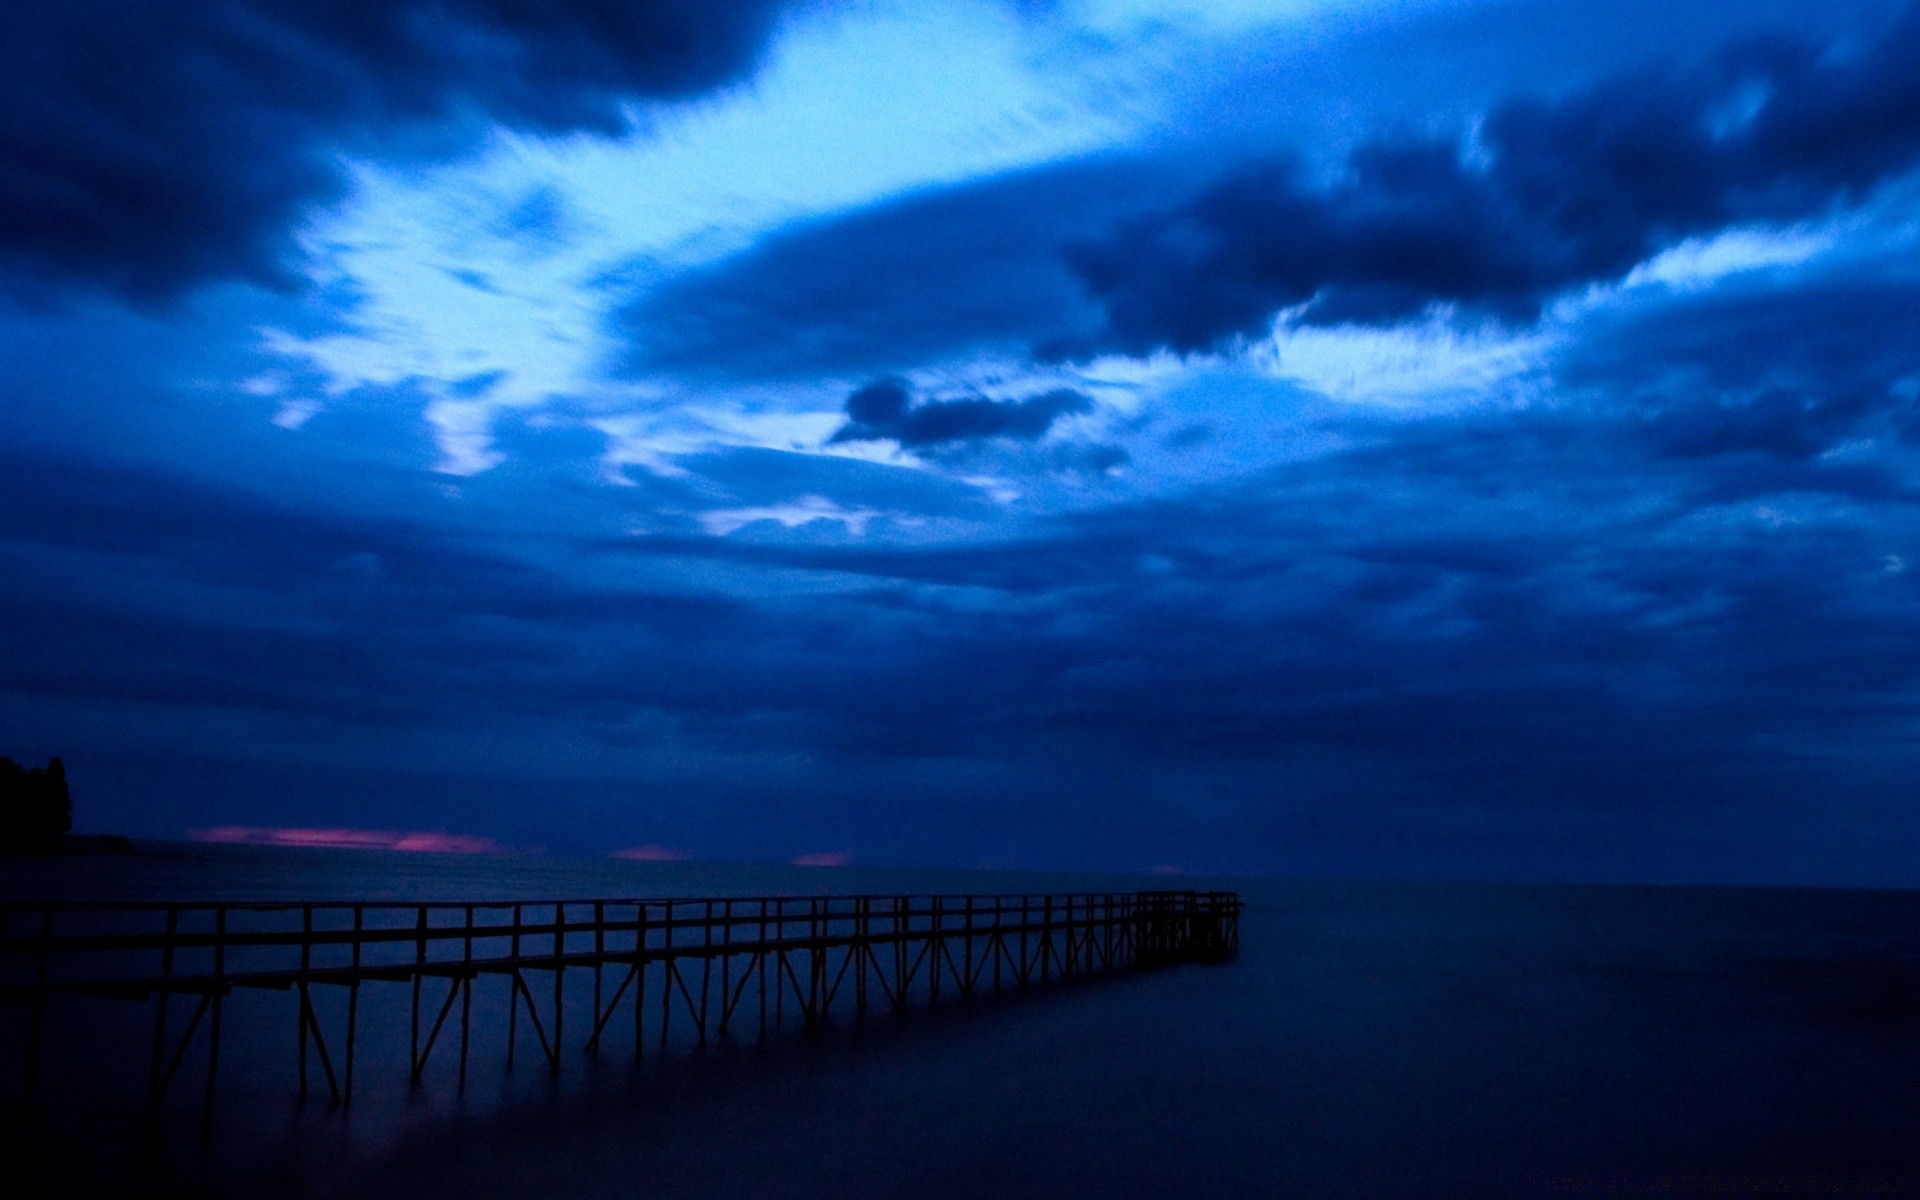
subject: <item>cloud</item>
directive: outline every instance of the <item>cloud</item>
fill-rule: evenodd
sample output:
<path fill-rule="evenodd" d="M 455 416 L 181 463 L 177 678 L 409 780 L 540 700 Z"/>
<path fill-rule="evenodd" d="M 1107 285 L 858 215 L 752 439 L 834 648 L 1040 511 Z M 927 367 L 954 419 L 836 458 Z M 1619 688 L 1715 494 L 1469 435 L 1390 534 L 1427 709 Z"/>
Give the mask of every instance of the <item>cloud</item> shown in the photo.
<path fill-rule="evenodd" d="M 1835 826 L 1886 829 L 1920 681 L 1909 649 L 1920 630 L 1910 563 L 1920 538 L 1914 410 L 1920 372 L 1911 246 L 1872 245 L 1678 288 L 1649 282 L 1551 320 L 1527 359 L 1542 385 L 1525 406 L 1504 403 L 1503 370 L 1434 372 L 1464 352 L 1449 332 L 1391 376 L 1422 397 L 1444 382 L 1461 404 L 1399 412 L 1312 402 L 1232 362 L 1188 378 L 1190 410 L 1154 406 L 1101 429 L 1145 460 L 1168 437 L 1212 456 L 1241 427 L 1258 428 L 1258 450 L 1178 487 L 1090 489 L 1067 504 L 995 507 L 943 474 L 758 446 L 685 454 L 686 477 L 593 487 L 594 437 L 508 426 L 509 465 L 480 480 L 430 481 L 405 462 L 345 471 L 337 458 L 267 457 L 178 394 L 146 389 L 122 406 L 151 421 L 178 405 L 176 460 L 267 486 L 217 488 L 161 472 L 64 459 L 45 439 L 20 438 L 0 463 L 0 726 L 121 777 L 124 820 L 167 831 L 222 821 L 405 841 L 381 823 L 487 828 L 525 845 L 563 809 L 580 852 L 604 854 L 624 827 L 719 858 L 782 859 L 795 844 L 862 844 L 861 860 L 972 861 L 1015 845 L 1045 862 L 1215 864 L 1223 846 L 1263 869 L 1325 841 L 1276 834 L 1294 819 L 1398 831 L 1394 845 L 1421 845 L 1436 820 L 1516 839 L 1528 820 L 1562 829 L 1580 813 L 1645 815 L 1644 836 L 1764 829 L 1800 788 Z M 897 381 L 845 416 L 937 456 L 1018 417 L 1046 435 L 996 452 L 1039 459 L 1082 447 L 1023 403 L 912 394 Z M 11 410 L 26 426 L 62 394 L 50 354 L 24 354 Z M 300 438 L 260 429 L 274 446 L 313 446 L 345 408 L 316 415 Z M 702 515 L 771 521 L 741 536 L 699 536 Z M 785 440 L 817 448 L 839 418 L 829 413 Z M 857 541 L 839 530 L 864 511 L 888 514 Z M 91 370 L 123 345 L 60 358 Z"/>
<path fill-rule="evenodd" d="M 1904 19 L 1863 42 L 1747 38 L 1689 68 L 1658 66 L 1614 75 L 1555 98 L 1508 97 L 1456 135 L 1383 134 L 1362 140 L 1330 175 L 1301 154 L 1167 145 L 1040 166 L 916 193 L 782 228 L 738 253 L 648 285 L 619 316 L 628 374 L 743 380 L 876 376 L 985 355 L 1077 361 L 1103 353 L 1205 352 L 1265 334 L 1281 313 L 1295 328 L 1394 323 L 1435 310 L 1516 324 L 1532 322 L 1555 297 L 1591 284 L 1614 282 L 1668 251 L 1713 244 L 1730 227 L 1759 231 L 1823 216 L 1920 163 L 1920 76 L 1909 68 L 1920 12 L 1909 5 Z M 1726 264 L 1658 262 L 1653 278 Z"/>
<path fill-rule="evenodd" d="M 335 196 L 343 185 L 338 150 L 409 155 L 442 151 L 465 137 L 451 128 L 476 116 L 524 129 L 620 132 L 627 100 L 692 96 L 740 78 L 751 69 L 771 37 L 784 6 L 771 0 L 712 5 L 699 0 L 561 0 L 340 0 L 294 5 L 245 0 L 179 5 L 126 4 L 114 0 L 19 0 L 8 8 L 9 35 L 0 49 L 0 265 L 19 287 L 63 287 L 77 282 L 144 298 L 167 296 L 200 281 L 225 277 L 281 279 L 291 226 L 305 206 Z"/>
<path fill-rule="evenodd" d="M 836 868 L 849 866 L 853 857 L 851 851 L 828 851 L 803 854 L 790 859 L 791 865 L 805 867 Z"/>
<path fill-rule="evenodd" d="M 846 401 L 847 422 L 829 438 L 829 444 L 863 441 L 890 440 L 909 450 L 989 438 L 1034 441 L 1044 436 L 1061 417 L 1092 412 L 1094 404 L 1085 394 L 1069 389 L 1057 389 L 1024 399 L 1000 401 L 981 398 L 911 402 L 909 385 L 901 379 L 881 379 L 856 390 Z"/>
<path fill-rule="evenodd" d="M 1920 340 L 1910 314 L 1920 307 L 1920 285 L 1901 273 L 1877 274 L 1855 270 L 1798 275 L 1786 283 L 1767 279 L 1742 281 L 1664 304 L 1636 307 L 1594 320 L 1554 367 L 1559 386 L 1635 416 L 1635 433 L 1659 456 L 1696 462 L 1700 479 L 1728 480 L 1739 465 L 1725 460 L 1763 458 L 1789 463 L 1810 486 L 1818 476 L 1830 487 L 1845 478 L 1845 463 L 1818 461 L 1846 443 L 1894 445 L 1920 440 Z"/>
<path fill-rule="evenodd" d="M 1807 778 L 1795 754 L 1825 757 L 1832 804 L 1849 819 L 1895 796 L 1872 764 L 1911 722 L 1920 607 L 1889 555 L 1912 561 L 1920 524 L 1899 480 L 1920 475 L 1913 446 L 1892 431 L 1850 451 L 1861 430 L 1896 429 L 1920 355 L 1897 323 L 1914 305 L 1896 279 L 1791 277 L 1597 319 L 1577 347 L 1549 364 L 1564 392 L 1524 411 L 1481 405 L 1420 417 L 1346 409 L 1325 448 L 1262 470 L 1002 526 L 838 543 L 799 537 L 632 536 L 625 525 L 667 497 L 684 513 L 694 492 L 536 487 L 514 467 L 449 494 L 429 485 L 385 497 L 378 520 L 298 511 L 292 500 L 12 453 L 0 485 L 0 723 L 77 763 L 120 762 L 123 822 L 157 822 L 146 797 L 172 795 L 168 830 L 238 819 L 259 827 L 379 830 L 398 804 L 424 829 L 477 821 L 515 843 L 550 842 L 532 793 L 577 814 L 578 852 L 600 853 L 635 822 L 711 856 L 766 860 L 861 829 L 862 857 L 970 861 L 1020 844 L 1039 862 L 1214 864 L 1225 844 L 1249 866 L 1289 861 L 1288 813 L 1414 830 L 1446 813 L 1508 831 L 1528 814 L 1657 810 L 1663 829 L 1739 810 L 1744 830 Z M 1671 453 L 1649 424 L 1789 382 L 1816 391 L 1819 379 L 1880 389 L 1821 455 Z M 759 450 L 775 466 L 824 464 L 920 479 L 928 474 Z M 490 512 L 537 536 L 483 537 Z"/>
<path fill-rule="evenodd" d="M 423 853 L 498 854 L 507 852 L 503 846 L 489 838 L 434 831 L 399 831 L 334 828 L 220 826 L 191 832 L 195 840 L 211 843 L 319 848 L 374 849 Z"/>
<path fill-rule="evenodd" d="M 687 635 L 728 607 L 718 596 L 577 593 L 551 587 L 556 577 L 471 546 L 461 550 L 444 522 L 451 515 L 429 487 L 359 501 L 412 508 L 416 519 L 362 518 L 304 510 L 288 494 L 269 498 L 155 472 L 0 454 L 0 557 L 9 586 L 0 590 L 1 685 L 83 701 L 183 710 L 204 707 L 363 721 L 432 720 L 473 695 L 448 650 L 490 645 L 489 668 L 513 674 L 550 622 L 605 624 L 646 640 L 656 621 L 691 617 Z M 440 675 L 422 694 L 377 682 Z"/>
<path fill-rule="evenodd" d="M 1339 179 L 1322 184 L 1296 159 L 1282 156 L 1242 167 L 1181 204 L 1120 224 L 1111 234 L 1074 243 L 1066 255 L 1106 314 L 1102 331 L 1055 353 L 1206 351 L 1265 333 L 1277 314 L 1298 325 L 1395 323 L 1444 304 L 1512 323 L 1531 322 L 1551 298 L 1571 288 L 1614 280 L 1669 246 L 1734 224 L 1794 221 L 1819 215 L 1920 164 L 1920 7 L 1912 9 L 1866 48 L 1851 52 L 1781 38 L 1738 42 L 1692 70 L 1658 67 L 1626 73 L 1557 99 L 1512 99 L 1493 108 L 1467 137 L 1378 137 L 1354 148 Z"/>
<path fill-rule="evenodd" d="M 708 511 L 697 515 L 701 527 L 714 536 L 726 536 L 746 526 L 763 521 L 773 521 L 789 530 L 818 521 L 839 522 L 852 537 L 864 536 L 868 523 L 881 514 L 871 509 L 848 509 L 824 497 L 815 495 L 803 497 L 785 504 Z"/>
<path fill-rule="evenodd" d="M 1177 161 L 1109 156 L 1051 164 L 910 194 L 781 229 L 741 252 L 663 281 L 638 294 L 618 318 L 629 345 L 624 366 L 632 375 L 692 375 L 734 379 L 813 379 L 820 375 L 859 376 L 906 370 L 932 359 L 995 353 L 1023 356 L 1033 342 L 1086 337 L 1099 328 L 1100 312 L 1059 252 L 1065 242 L 1098 234 L 1119 218 L 1175 201 L 1192 177 L 1192 168 Z"/>

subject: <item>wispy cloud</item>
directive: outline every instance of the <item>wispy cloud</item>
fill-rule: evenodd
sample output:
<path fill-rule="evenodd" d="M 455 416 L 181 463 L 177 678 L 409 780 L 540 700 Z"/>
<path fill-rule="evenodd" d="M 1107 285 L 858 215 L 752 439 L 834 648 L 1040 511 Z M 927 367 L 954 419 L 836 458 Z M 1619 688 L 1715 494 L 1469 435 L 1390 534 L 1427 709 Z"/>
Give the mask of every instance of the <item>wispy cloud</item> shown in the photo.
<path fill-rule="evenodd" d="M 849 866 L 852 861 L 853 856 L 851 851 L 823 851 L 799 855 L 790 860 L 791 865 L 806 867 L 836 868 Z"/>
<path fill-rule="evenodd" d="M 709 511 L 699 514 L 698 521 L 707 532 L 716 536 L 725 536 L 756 522 L 771 521 L 790 529 L 819 521 L 840 522 L 849 534 L 857 537 L 865 534 L 868 524 L 881 513 L 869 508 L 847 508 L 823 496 L 804 496 L 786 504 Z"/>
<path fill-rule="evenodd" d="M 194 840 L 212 843 L 324 848 L 375 849 L 427 853 L 479 854 L 499 854 L 508 852 L 506 847 L 489 838 L 436 831 L 399 831 L 346 828 L 221 826 L 191 831 Z"/>

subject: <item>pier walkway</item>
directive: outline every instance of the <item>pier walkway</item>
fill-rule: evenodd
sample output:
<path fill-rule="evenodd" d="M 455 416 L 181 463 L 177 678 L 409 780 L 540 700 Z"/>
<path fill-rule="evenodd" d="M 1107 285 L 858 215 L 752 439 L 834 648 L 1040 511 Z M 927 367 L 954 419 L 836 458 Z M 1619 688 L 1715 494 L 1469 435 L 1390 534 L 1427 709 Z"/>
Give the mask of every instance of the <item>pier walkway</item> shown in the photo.
<path fill-rule="evenodd" d="M 697 1046 L 742 1031 L 764 1039 L 793 1014 L 809 1030 L 850 1008 L 853 1017 L 990 990 L 995 993 L 1134 967 L 1229 958 L 1238 949 L 1239 898 L 1227 892 L 1149 891 L 1118 893 L 551 900 L 471 903 L 0 904 L 0 997 L 24 1023 L 23 1053 L 2 1066 L 12 1081 L 2 1119 L 21 1132 L 30 1126 L 49 1007 L 75 995 L 153 1004 L 146 1105 L 156 1122 L 188 1052 L 205 1053 L 202 1128 L 210 1128 L 216 1097 L 224 1006 L 242 989 L 295 993 L 299 1095 L 322 1083 L 330 1100 L 346 1107 L 353 1099 L 362 989 L 372 984 L 398 984 L 410 994 L 410 1081 L 417 1087 L 435 1049 L 458 1055 L 458 1087 L 466 1086 L 475 981 L 498 976 L 508 990 L 506 1057 L 510 1067 L 522 1041 L 556 1074 L 563 1064 L 565 992 L 569 977 L 591 989 L 591 1020 L 579 1039 L 586 1054 L 598 1054 L 603 1035 L 625 1006 L 640 1056 L 650 1012 L 662 1045 L 675 1018 L 689 1022 Z M 314 992 L 344 989 L 344 1020 L 322 1021 Z"/>

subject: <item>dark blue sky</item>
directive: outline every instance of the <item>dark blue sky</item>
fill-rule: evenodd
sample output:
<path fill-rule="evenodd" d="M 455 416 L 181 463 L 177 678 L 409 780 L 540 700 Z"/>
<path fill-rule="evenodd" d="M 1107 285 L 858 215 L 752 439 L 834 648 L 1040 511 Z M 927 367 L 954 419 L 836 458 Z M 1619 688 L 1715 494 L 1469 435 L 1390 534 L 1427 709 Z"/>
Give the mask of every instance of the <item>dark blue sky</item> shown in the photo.
<path fill-rule="evenodd" d="M 269 0 L 15 0 L 0 27 L 0 754 L 68 759 L 83 825 L 152 836 L 296 837 L 275 830 L 437 831 L 517 849 L 883 863 L 1695 881 L 1920 883 L 1920 4 L 1607 0 L 956 0 L 955 4 Z"/>

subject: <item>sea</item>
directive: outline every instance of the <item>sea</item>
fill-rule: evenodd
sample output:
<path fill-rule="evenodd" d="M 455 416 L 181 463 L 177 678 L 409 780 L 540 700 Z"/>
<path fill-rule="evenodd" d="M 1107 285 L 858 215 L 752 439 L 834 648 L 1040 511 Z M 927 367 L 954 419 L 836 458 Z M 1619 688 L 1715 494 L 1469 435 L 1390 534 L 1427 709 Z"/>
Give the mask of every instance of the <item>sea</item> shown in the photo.
<path fill-rule="evenodd" d="M 474 987 L 474 1048 L 464 1090 L 447 1055 L 409 1087 L 405 984 L 367 985 L 353 1107 L 295 1095 L 295 1001 L 280 992 L 239 993 L 228 1003 L 214 1118 L 203 1139 L 196 1055 L 187 1055 L 159 1131 L 139 1132 L 152 1037 L 152 1004 L 70 997 L 48 1013 L 40 1089 L 30 1117 L 18 1107 L 26 1012 L 0 1009 L 6 1159 L 0 1186 L 10 1196 L 212 1196 L 455 1198 L 1237 1197 L 1920 1196 L 1920 892 L 1894 891 L 1178 878 L 699 864 L 145 843 L 135 855 L 0 862 L 0 900 L 475 901 L 553 898 L 1233 889 L 1246 901 L 1239 954 L 1229 961 L 1132 971 L 770 1038 L 634 1050 L 618 1037 L 591 1059 L 572 1037 L 558 1076 L 527 1055 L 509 1071 L 500 1052 L 508 983 L 490 976 Z"/>

